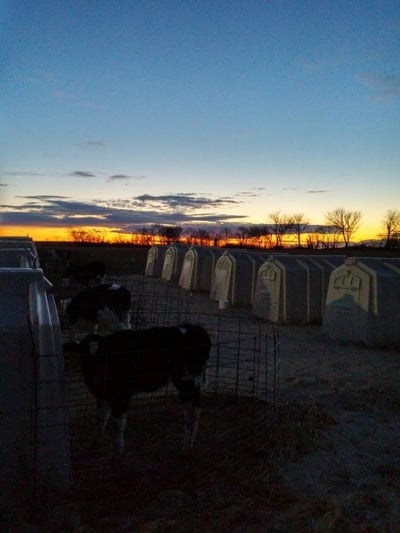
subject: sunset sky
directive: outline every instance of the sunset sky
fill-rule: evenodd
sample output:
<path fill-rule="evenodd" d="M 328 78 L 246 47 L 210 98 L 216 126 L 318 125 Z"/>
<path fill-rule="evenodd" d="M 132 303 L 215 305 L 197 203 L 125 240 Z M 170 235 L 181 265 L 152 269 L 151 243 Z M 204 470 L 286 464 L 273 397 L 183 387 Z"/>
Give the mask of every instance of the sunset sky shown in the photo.
<path fill-rule="evenodd" d="M 183 227 L 229 225 L 233 227 L 270 222 L 269 215 L 277 211 L 288 214 L 303 213 L 310 224 L 324 224 L 326 212 L 338 208 L 362 211 L 362 224 L 357 238 L 375 238 L 381 230 L 381 220 L 388 209 L 400 209 L 400 5 L 398 0 L 123 0 L 119 1 L 95 0 L 5 0 L 0 5 L 1 38 L 2 110 L 1 126 L 0 233 L 30 236 L 37 240 L 66 238 L 65 228 L 102 226 L 118 235 L 156 224 L 171 224 Z"/>

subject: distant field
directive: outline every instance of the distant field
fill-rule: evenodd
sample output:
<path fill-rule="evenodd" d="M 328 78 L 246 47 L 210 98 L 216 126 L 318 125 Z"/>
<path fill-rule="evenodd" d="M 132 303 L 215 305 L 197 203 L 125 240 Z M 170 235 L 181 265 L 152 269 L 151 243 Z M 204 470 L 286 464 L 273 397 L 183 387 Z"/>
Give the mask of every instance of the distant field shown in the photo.
<path fill-rule="evenodd" d="M 123 274 L 144 274 L 147 256 L 149 246 L 118 246 L 106 245 L 102 246 L 96 245 L 78 245 L 74 243 L 37 243 L 38 251 L 41 265 L 50 281 L 57 282 L 65 269 L 68 263 L 83 264 L 94 261 L 102 261 L 106 266 L 108 275 Z"/>

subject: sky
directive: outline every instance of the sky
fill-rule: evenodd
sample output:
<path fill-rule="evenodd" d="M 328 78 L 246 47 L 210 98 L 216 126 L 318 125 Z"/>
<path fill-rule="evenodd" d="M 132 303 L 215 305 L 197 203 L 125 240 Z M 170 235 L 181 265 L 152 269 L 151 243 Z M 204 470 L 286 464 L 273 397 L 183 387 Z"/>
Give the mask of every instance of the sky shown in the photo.
<path fill-rule="evenodd" d="M 271 213 L 291 214 L 302 213 L 309 224 L 324 224 L 326 213 L 337 208 L 362 212 L 359 238 L 375 238 L 381 231 L 381 221 L 388 209 L 400 209 L 400 4 L 398 0 L 73 0 L 3 0 L 0 4 L 0 63 L 2 83 L 0 186 L 0 232 L 4 235 L 28 234 L 35 239 L 62 239 L 74 227 L 101 227 L 117 236 L 157 224 L 177 225 L 184 228 L 227 226 L 235 227 L 269 223 Z"/>

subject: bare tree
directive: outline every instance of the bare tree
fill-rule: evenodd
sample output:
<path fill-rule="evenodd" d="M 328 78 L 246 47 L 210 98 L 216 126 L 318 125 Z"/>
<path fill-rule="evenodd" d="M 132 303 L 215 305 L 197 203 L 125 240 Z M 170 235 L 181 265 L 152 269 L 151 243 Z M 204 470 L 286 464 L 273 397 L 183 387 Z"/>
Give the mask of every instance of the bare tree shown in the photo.
<path fill-rule="evenodd" d="M 347 247 L 352 237 L 356 232 L 359 228 L 362 216 L 361 211 L 354 211 L 346 210 L 343 208 L 337 208 L 334 210 L 328 212 L 325 216 L 327 224 L 336 229 L 341 235 L 344 241 L 345 247 Z"/>
<path fill-rule="evenodd" d="M 229 240 L 232 239 L 233 235 L 232 230 L 227 226 L 221 228 L 220 227 L 216 228 L 213 232 L 214 245 L 217 246 L 226 245 Z"/>
<path fill-rule="evenodd" d="M 89 229 L 84 229 L 81 227 L 73 227 L 68 229 L 68 232 L 72 240 L 76 243 L 89 243 L 104 244 L 106 241 L 105 234 L 105 230 Z"/>
<path fill-rule="evenodd" d="M 270 237 L 271 237 L 269 229 L 267 225 L 256 225 L 248 227 L 248 231 L 250 244 L 254 245 L 260 248 L 265 247 L 271 247 L 271 241 Z"/>
<path fill-rule="evenodd" d="M 283 237 L 288 234 L 291 230 L 293 226 L 293 219 L 288 215 L 282 214 L 278 211 L 273 213 L 269 217 L 273 223 L 272 227 L 273 233 L 275 236 L 275 246 L 278 247 L 282 246 L 283 241 Z"/>
<path fill-rule="evenodd" d="M 87 232 L 81 227 L 71 227 L 67 230 L 70 236 L 72 241 L 76 243 L 81 243 L 85 242 Z"/>
<path fill-rule="evenodd" d="M 195 245 L 206 246 L 211 244 L 212 238 L 208 230 L 199 228 L 192 228 L 187 231 L 187 240 L 188 244 Z"/>
<path fill-rule="evenodd" d="M 238 241 L 240 247 L 244 246 L 248 244 L 249 232 L 249 227 L 239 226 L 234 234 L 235 237 L 237 237 Z"/>
<path fill-rule="evenodd" d="M 293 230 L 297 238 L 297 245 L 300 249 L 301 245 L 301 236 L 305 229 L 306 231 L 308 224 L 309 226 L 309 221 L 304 218 L 304 214 L 302 213 L 297 213 L 291 216 L 293 226 Z"/>
<path fill-rule="evenodd" d="M 385 230 L 384 236 L 385 240 L 385 247 L 390 248 L 396 244 L 400 237 L 400 211 L 395 209 L 389 209 L 385 214 L 382 220 L 382 224 Z"/>
<path fill-rule="evenodd" d="M 178 226 L 161 226 L 159 229 L 159 234 L 161 238 L 166 244 L 170 244 L 179 242 L 179 240 L 183 232 L 183 228 L 182 228 Z"/>

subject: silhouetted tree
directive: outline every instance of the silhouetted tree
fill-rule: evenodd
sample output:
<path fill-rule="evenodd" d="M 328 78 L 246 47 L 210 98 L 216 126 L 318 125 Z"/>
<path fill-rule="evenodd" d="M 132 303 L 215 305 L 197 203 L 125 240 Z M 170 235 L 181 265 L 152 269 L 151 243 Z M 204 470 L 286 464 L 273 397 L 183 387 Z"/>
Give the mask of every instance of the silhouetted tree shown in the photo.
<path fill-rule="evenodd" d="M 253 246 L 262 247 L 271 247 L 271 234 L 269 229 L 267 225 L 253 225 L 248 228 L 248 234 L 250 242 Z"/>
<path fill-rule="evenodd" d="M 167 244 L 171 244 L 175 242 L 178 242 L 181 235 L 182 235 L 183 229 L 183 228 L 176 226 L 160 226 L 159 230 L 159 234 L 163 241 L 167 243 Z"/>
<path fill-rule="evenodd" d="M 213 233 L 214 245 L 216 246 L 220 246 L 221 244 L 225 245 L 229 239 L 233 238 L 232 229 L 227 226 L 226 226 L 222 228 L 217 228 Z"/>
<path fill-rule="evenodd" d="M 293 231 L 297 238 L 297 246 L 300 247 L 301 245 L 301 236 L 303 232 L 307 229 L 309 222 L 304 218 L 304 214 L 302 213 L 297 213 L 293 215 L 292 214 L 291 219 L 292 219 Z"/>
<path fill-rule="evenodd" d="M 212 238 L 209 231 L 204 229 L 199 228 L 193 229 L 193 228 L 189 230 L 187 240 L 188 238 L 188 243 L 192 245 L 196 245 L 205 246 L 210 245 Z"/>
<path fill-rule="evenodd" d="M 106 240 L 105 237 L 105 230 L 99 230 L 95 229 L 87 230 L 81 227 L 75 228 L 69 228 L 68 232 L 70 236 L 72 241 L 76 243 L 89 243 L 104 244 Z"/>
<path fill-rule="evenodd" d="M 384 236 L 385 240 L 385 247 L 388 248 L 397 247 L 399 243 L 398 242 L 400 239 L 400 211 L 396 209 L 389 209 L 385 214 L 382 220 L 382 224 L 385 230 Z"/>
<path fill-rule="evenodd" d="M 341 235 L 344 241 L 345 247 L 347 247 L 352 237 L 359 228 L 362 216 L 360 211 L 354 211 L 346 210 L 343 208 L 336 208 L 336 209 L 327 213 L 325 217 L 327 224 L 338 231 Z"/>
<path fill-rule="evenodd" d="M 284 236 L 290 233 L 292 229 L 293 225 L 293 219 L 288 215 L 282 214 L 278 211 L 273 213 L 268 217 L 273 221 L 272 230 L 275 237 L 275 246 L 278 247 L 282 246 Z"/>
<path fill-rule="evenodd" d="M 240 226 L 234 234 L 234 235 L 238 240 L 238 245 L 240 246 L 244 246 L 248 244 L 249 232 L 249 228 L 242 226 Z"/>

